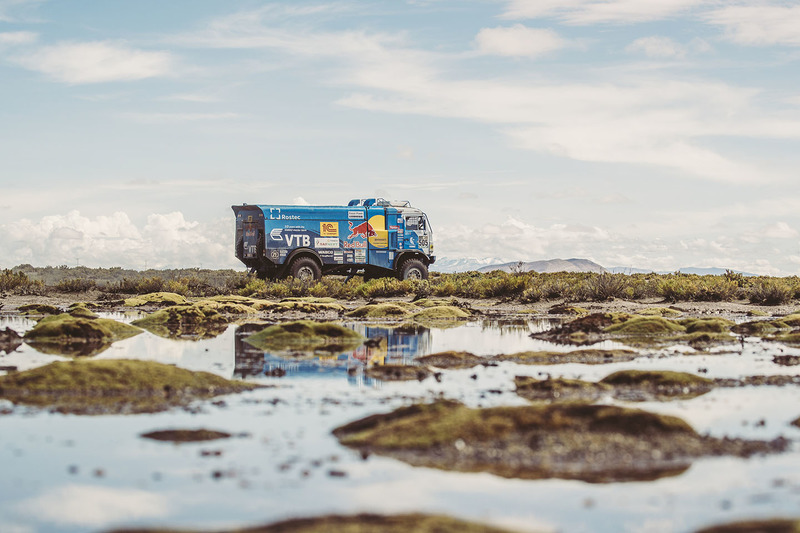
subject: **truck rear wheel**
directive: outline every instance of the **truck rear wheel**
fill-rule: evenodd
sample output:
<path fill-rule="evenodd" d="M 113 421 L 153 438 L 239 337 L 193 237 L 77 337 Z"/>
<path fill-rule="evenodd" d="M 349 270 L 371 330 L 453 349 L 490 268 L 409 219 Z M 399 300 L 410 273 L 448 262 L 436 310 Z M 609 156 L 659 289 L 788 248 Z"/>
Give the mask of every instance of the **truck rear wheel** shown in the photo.
<path fill-rule="evenodd" d="M 306 282 L 315 281 L 321 279 L 322 274 L 320 265 L 313 259 L 309 257 L 299 257 L 292 261 L 289 268 L 288 274 L 296 279 Z"/>
<path fill-rule="evenodd" d="M 402 263 L 399 273 L 400 280 L 419 279 L 428 279 L 428 270 L 426 265 L 421 261 L 417 259 L 408 259 Z"/>

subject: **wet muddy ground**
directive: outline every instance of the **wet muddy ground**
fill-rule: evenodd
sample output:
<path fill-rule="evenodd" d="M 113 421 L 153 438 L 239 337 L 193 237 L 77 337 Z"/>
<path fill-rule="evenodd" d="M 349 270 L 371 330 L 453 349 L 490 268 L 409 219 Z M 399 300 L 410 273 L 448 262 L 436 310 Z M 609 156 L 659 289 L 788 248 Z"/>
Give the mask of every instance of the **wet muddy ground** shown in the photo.
<path fill-rule="evenodd" d="M 127 359 L 157 362 L 262 386 L 254 390 L 184 402 L 154 413 L 89 415 L 60 412 L 0 395 L 0 531 L 103 531 L 130 527 L 216 530 L 326 515 L 427 513 L 516 531 L 689 531 L 740 520 L 800 517 L 800 428 L 791 423 L 800 416 L 800 346 L 777 336 L 792 333 L 789 328 L 758 336 L 729 332 L 734 341 L 694 343 L 670 334 L 601 335 L 570 344 L 554 335 L 574 315 L 553 315 L 543 306 L 532 309 L 475 302 L 460 307 L 469 317 L 430 319 L 429 307 L 398 304 L 389 318 L 346 315 L 357 305 L 342 301 L 320 311 L 308 302 L 289 302 L 281 308 L 264 304 L 255 313 L 229 307 L 211 327 L 161 326 L 127 338 L 92 345 L 89 355 L 77 355 L 71 343 L 60 356 L 57 348 L 23 339 L 43 317 L 19 312 L 19 302 L 7 302 L 0 317 L 0 378 L 57 362 Z M 445 399 L 459 402 L 456 422 L 431 419 L 383 434 L 383 440 L 357 446 L 332 432 L 367 418 Z M 367 339 L 354 348 L 337 346 L 340 334 L 330 330 L 310 347 L 282 349 L 245 340 L 270 325 L 298 319 L 331 320 Z M 754 320 L 751 306 L 680 306 L 671 320 L 717 316 L 741 325 Z M 689 374 L 703 379 L 686 383 L 621 384 L 618 372 L 630 370 Z M 613 406 L 612 415 L 634 412 L 634 423 L 598 424 L 596 418 L 568 427 L 565 413 L 593 414 L 597 405 Z M 101 318 L 129 324 L 152 315 L 156 307 L 115 306 L 89 309 Z M 587 310 L 639 313 L 647 307 L 616 302 Z M 763 322 L 792 314 L 793 308 L 768 308 Z M 609 475 L 625 465 L 636 465 L 636 475 Z M 541 430 L 541 417 L 558 420 L 558 429 Z M 536 476 L 512 461 L 533 463 Z M 515 417 L 515 430 L 497 412 Z M 49 302 L 65 312 L 71 302 Z M 211 304 L 203 304 L 196 314 L 210 314 Z M 415 435 L 415 440 L 402 443 L 393 437 Z M 652 432 L 665 424 L 680 431 Z"/>

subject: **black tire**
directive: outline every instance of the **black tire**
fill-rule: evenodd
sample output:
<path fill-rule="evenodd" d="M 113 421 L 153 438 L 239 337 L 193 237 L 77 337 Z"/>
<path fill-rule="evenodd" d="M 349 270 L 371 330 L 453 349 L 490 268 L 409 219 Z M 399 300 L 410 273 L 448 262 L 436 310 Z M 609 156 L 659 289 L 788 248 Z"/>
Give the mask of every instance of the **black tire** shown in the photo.
<path fill-rule="evenodd" d="M 322 275 L 321 267 L 315 260 L 306 256 L 297 258 L 292 261 L 287 274 L 301 281 L 317 281 L 321 279 Z"/>
<path fill-rule="evenodd" d="M 423 262 L 417 259 L 407 259 L 401 265 L 399 271 L 399 279 L 403 280 L 414 279 L 428 279 L 428 268 Z"/>

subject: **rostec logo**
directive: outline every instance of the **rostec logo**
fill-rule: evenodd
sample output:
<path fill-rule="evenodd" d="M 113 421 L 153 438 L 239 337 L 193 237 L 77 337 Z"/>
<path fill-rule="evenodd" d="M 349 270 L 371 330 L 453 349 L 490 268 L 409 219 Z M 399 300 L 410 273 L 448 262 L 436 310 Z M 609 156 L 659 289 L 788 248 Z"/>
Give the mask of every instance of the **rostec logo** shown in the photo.
<path fill-rule="evenodd" d="M 365 239 L 377 235 L 376 233 L 368 221 L 366 221 L 354 227 L 352 222 L 348 222 L 349 226 L 350 234 L 347 238 L 348 241 L 358 236 L 365 238 Z"/>
<path fill-rule="evenodd" d="M 338 222 L 320 222 L 320 236 L 325 237 L 338 237 L 339 233 Z"/>

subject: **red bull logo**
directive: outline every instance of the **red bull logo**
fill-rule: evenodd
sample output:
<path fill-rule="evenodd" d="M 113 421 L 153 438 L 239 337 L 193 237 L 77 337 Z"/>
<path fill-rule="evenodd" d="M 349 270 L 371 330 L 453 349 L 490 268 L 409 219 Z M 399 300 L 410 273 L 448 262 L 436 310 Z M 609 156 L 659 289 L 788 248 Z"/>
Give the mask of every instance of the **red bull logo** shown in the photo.
<path fill-rule="evenodd" d="M 366 221 L 354 227 L 352 222 L 349 222 L 349 229 L 351 233 L 347 238 L 348 241 L 358 236 L 365 238 L 373 237 L 377 235 L 375 231 L 368 221 Z"/>

